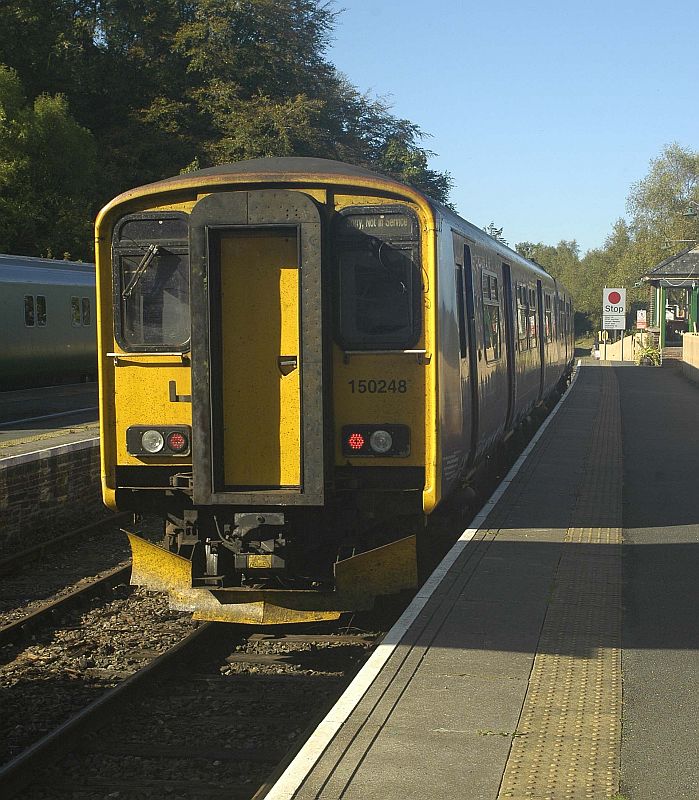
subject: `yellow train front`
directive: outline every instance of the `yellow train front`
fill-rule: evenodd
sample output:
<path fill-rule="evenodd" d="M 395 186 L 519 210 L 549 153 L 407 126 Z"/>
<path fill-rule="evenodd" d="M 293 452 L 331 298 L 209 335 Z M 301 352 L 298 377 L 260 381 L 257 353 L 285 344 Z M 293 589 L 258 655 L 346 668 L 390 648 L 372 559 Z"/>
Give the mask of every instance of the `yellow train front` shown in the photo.
<path fill-rule="evenodd" d="M 259 159 L 190 173 L 124 193 L 101 211 L 97 225 L 101 429 L 104 499 L 111 508 L 159 515 L 165 523 L 162 547 L 130 533 L 133 558 L 132 582 L 168 592 L 172 607 L 192 611 L 201 619 L 267 624 L 333 619 L 342 612 L 370 607 L 378 596 L 417 585 L 415 536 L 422 521 L 461 481 L 472 465 L 559 381 L 572 354 L 569 302 L 550 277 L 507 250 L 508 265 L 494 241 L 410 188 L 355 166 L 318 159 Z M 511 275 L 527 269 L 532 302 L 538 288 L 537 376 L 527 384 L 526 358 L 519 358 L 514 294 L 508 318 L 503 268 Z M 555 343 L 544 342 L 546 286 L 555 298 Z M 490 265 L 498 263 L 488 297 L 473 288 L 468 308 L 466 275 L 480 287 Z"/>

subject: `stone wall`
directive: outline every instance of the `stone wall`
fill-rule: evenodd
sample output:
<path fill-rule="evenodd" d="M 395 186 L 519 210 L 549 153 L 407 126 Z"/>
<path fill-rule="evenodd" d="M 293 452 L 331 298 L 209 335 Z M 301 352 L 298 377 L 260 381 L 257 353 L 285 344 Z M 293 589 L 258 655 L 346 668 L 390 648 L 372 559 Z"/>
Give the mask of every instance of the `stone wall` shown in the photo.
<path fill-rule="evenodd" d="M 606 348 L 603 342 L 599 347 L 599 359 L 610 361 L 634 361 L 636 342 L 636 336 L 632 334 L 623 337 L 623 348 L 622 345 L 622 340 L 615 342 L 606 342 Z"/>
<path fill-rule="evenodd" d="M 101 500 L 99 445 L 97 440 L 90 439 L 0 459 L 0 548 L 5 552 L 25 548 L 58 534 L 67 532 L 72 528 L 82 527 L 108 514 Z"/>
<path fill-rule="evenodd" d="M 683 336 L 683 361 L 682 365 L 683 373 L 692 381 L 699 383 L 699 334 L 691 333 L 685 333 Z"/>

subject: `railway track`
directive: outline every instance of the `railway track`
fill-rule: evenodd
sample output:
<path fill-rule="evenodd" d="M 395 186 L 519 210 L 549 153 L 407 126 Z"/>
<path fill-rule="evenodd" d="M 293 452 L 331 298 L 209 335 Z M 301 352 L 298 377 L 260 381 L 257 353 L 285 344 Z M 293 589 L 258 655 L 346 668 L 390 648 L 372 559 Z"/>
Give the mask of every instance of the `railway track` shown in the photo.
<path fill-rule="evenodd" d="M 321 628 L 275 632 L 211 623 L 200 626 L 182 641 L 85 708 L 0 770 L 0 793 L 4 797 L 41 798 L 85 797 L 152 798 L 221 798 L 247 800 L 261 793 L 268 775 L 292 749 L 297 748 L 341 692 L 379 640 L 381 633 Z"/>
<path fill-rule="evenodd" d="M 120 565 L 66 593 L 59 597 L 47 601 L 35 609 L 0 627 L 0 648 L 10 644 L 14 644 L 28 637 L 31 633 L 52 618 L 65 613 L 94 597 L 107 592 L 120 584 L 128 582 L 131 569 L 130 565 Z"/>
<path fill-rule="evenodd" d="M 128 586 L 129 565 L 122 561 L 96 575 L 64 587 L 64 582 L 87 573 L 94 562 L 80 560 L 78 545 L 65 547 L 66 539 L 48 552 L 43 544 L 4 563 L 6 576 L 0 592 L 0 692 L 3 708 L 0 737 L 0 797 L 104 797 L 116 791 L 123 797 L 251 797 L 316 715 L 333 702 L 380 635 L 293 627 L 280 633 L 225 625 L 196 625 L 186 613 L 168 611 L 165 598 Z M 41 596 L 45 579 L 62 587 L 57 594 L 23 603 L 28 589 Z M 95 544 L 103 557 L 104 525 L 88 526 L 82 533 L 100 532 Z M 104 737 L 104 723 L 122 728 Z M 59 759 L 58 773 L 46 772 L 45 767 Z M 96 728 L 101 730 L 99 742 L 85 733 Z M 119 547 L 109 557 L 119 561 Z M 65 555 L 68 573 L 59 561 Z M 142 712 L 146 700 L 153 708 Z M 35 782 L 42 769 L 45 779 Z"/>
<path fill-rule="evenodd" d="M 283 632 L 224 625 L 196 625 L 187 614 L 167 610 L 165 599 L 127 585 L 130 565 L 122 563 L 26 607 L 18 602 L 28 583 L 40 583 L 44 568 L 60 582 L 64 575 L 55 550 L 48 553 L 40 546 L 6 565 L 5 605 L 18 604 L 0 614 L 0 643 L 0 696 L 4 696 L 0 747 L 0 797 L 45 798 L 78 797 L 204 797 L 251 798 L 296 741 L 305 739 L 305 728 L 334 701 L 381 635 L 294 626 Z M 86 573 L 73 548 L 67 558 L 74 577 Z M 379 628 L 387 630 L 398 609 Z"/>
<path fill-rule="evenodd" d="M 117 548 L 112 555 L 118 563 L 94 575 L 65 586 L 63 567 L 57 568 L 60 590 L 43 597 L 45 586 L 32 586 L 32 580 L 39 583 L 53 579 L 50 562 L 35 570 L 4 580 L 0 588 L 3 608 L 0 618 L 0 691 L 3 713 L 0 717 L 0 764 L 9 760 L 114 686 L 185 637 L 194 627 L 187 614 L 169 611 L 165 599 L 128 586 L 130 567 Z M 27 604 L 22 604 L 22 593 L 35 590 L 41 597 Z M 71 578 L 87 574 L 76 563 Z"/>

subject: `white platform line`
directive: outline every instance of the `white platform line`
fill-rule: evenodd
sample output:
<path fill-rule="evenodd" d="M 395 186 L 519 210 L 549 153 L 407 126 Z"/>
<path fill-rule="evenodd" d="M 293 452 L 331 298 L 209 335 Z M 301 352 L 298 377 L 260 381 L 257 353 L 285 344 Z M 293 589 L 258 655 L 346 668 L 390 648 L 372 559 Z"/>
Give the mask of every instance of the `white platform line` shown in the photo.
<path fill-rule="evenodd" d="M 0 422 L 0 428 L 23 423 L 30 422 L 41 421 L 54 418 L 73 415 L 89 411 L 97 411 L 99 407 L 96 406 L 92 407 L 87 407 L 53 413 L 40 416 L 23 418 L 23 419 L 12 420 L 5 422 Z"/>
<path fill-rule="evenodd" d="M 266 795 L 264 800 L 291 800 L 334 737 L 368 690 L 419 614 L 465 548 L 479 530 L 518 472 L 569 395 L 578 376 L 579 368 L 574 373 L 570 384 L 559 402 L 542 424 L 524 451 L 498 486 L 489 500 L 472 522 L 472 526 L 465 530 L 440 563 L 357 675 L 333 707 L 312 734 L 278 780 Z M 582 365 L 578 360 L 577 367 Z"/>

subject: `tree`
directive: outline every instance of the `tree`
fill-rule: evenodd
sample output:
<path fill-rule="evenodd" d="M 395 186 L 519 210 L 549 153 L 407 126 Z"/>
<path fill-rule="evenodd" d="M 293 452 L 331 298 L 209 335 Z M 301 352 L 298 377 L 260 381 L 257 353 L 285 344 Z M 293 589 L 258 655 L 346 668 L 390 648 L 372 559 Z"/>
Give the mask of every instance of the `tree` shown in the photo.
<path fill-rule="evenodd" d="M 100 155 L 100 177 L 93 191 L 92 213 L 113 196 L 130 187 L 176 174 L 197 164 L 204 167 L 233 160 L 265 156 L 311 155 L 344 160 L 382 172 L 410 184 L 447 204 L 452 177 L 428 168 L 430 152 L 422 147 L 423 132 L 410 121 L 394 117 L 385 101 L 362 94 L 326 58 L 337 15 L 324 0 L 51 0 L 10 0 L 0 5 L 0 59 L 15 70 L 31 98 L 61 93 L 66 112 L 94 135 Z"/>
<path fill-rule="evenodd" d="M 26 101 L 20 80 L 13 70 L 0 65 L 0 251 L 31 255 L 69 255 L 75 258 L 91 258 L 93 188 L 97 177 L 94 139 L 89 132 L 76 123 L 68 111 L 66 100 L 61 96 L 40 95 L 32 104 Z"/>
<path fill-rule="evenodd" d="M 503 235 L 503 227 L 498 228 L 492 220 L 488 225 L 482 229 L 490 236 L 503 244 L 508 245 L 508 243 L 505 239 Z M 528 245 L 531 243 L 522 243 Z"/>
<path fill-rule="evenodd" d="M 652 160 L 649 173 L 646 177 L 633 185 L 627 203 L 627 208 L 631 216 L 630 229 L 633 240 L 625 273 L 627 281 L 633 282 L 668 256 L 681 250 L 699 239 L 699 226 L 696 219 L 689 219 L 683 216 L 689 205 L 699 201 L 699 153 L 673 143 L 666 146 L 659 157 Z"/>

